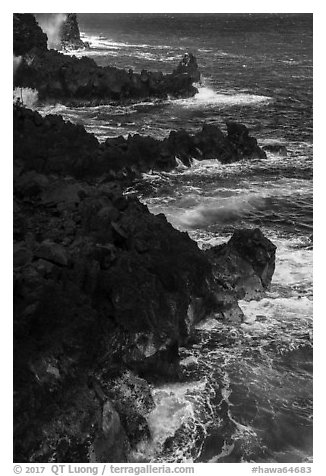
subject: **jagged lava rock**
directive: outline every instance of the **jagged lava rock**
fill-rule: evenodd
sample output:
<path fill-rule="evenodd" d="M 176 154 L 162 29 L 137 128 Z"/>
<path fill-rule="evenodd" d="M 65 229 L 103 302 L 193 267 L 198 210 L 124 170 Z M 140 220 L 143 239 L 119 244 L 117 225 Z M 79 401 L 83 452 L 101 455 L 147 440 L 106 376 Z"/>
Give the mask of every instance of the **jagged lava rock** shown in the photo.
<path fill-rule="evenodd" d="M 269 143 L 271 144 L 266 144 L 261 148 L 265 151 L 270 152 L 274 154 L 277 154 L 281 156 L 287 156 L 287 149 L 285 145 L 283 144 L 273 143 Z"/>
<path fill-rule="evenodd" d="M 190 97 L 198 92 L 192 83 L 201 76 L 196 61 L 192 55 L 188 55 L 181 60 L 181 66 L 169 74 L 165 74 L 143 70 L 140 74 L 109 66 L 103 67 L 98 66 L 91 58 L 83 57 L 79 59 L 74 56 L 65 55 L 54 50 L 47 50 L 45 43 L 46 37 L 31 14 L 20 14 L 15 19 L 14 38 L 15 54 L 24 54 L 14 78 L 14 86 L 37 89 L 40 101 L 59 101 L 66 104 L 75 105 L 89 105 L 106 104 L 113 101 L 128 101 L 141 98 L 161 98 L 166 99 L 169 95 L 175 97 Z M 81 42 L 75 14 L 68 14 L 66 27 L 64 23 L 62 34 L 64 38 L 63 44 L 67 45 L 72 40 L 76 46 Z M 27 41 L 21 40 L 27 37 Z"/>
<path fill-rule="evenodd" d="M 193 85 L 192 77 L 187 73 L 172 73 L 164 75 L 158 72 L 149 72 L 135 73 L 131 70 L 127 71 L 110 66 L 100 67 L 91 58 L 85 57 L 79 58 L 62 54 L 55 50 L 45 51 L 34 47 L 22 60 L 14 79 L 14 87 L 28 87 L 38 90 L 40 101 L 56 101 L 73 106 L 106 104 L 115 101 L 128 101 L 141 98 L 158 98 L 165 99 L 170 95 L 176 97 L 189 97 L 195 95 L 198 91 Z"/>
<path fill-rule="evenodd" d="M 259 233 L 246 232 L 239 239 L 235 236 L 227 251 L 215 250 L 203 253 L 187 234 L 175 230 L 162 214 L 154 216 L 136 198 L 123 196 L 118 182 L 105 175 L 111 166 L 103 151 L 112 147 L 115 151 L 118 171 L 119 157 L 140 151 L 135 165 L 144 154 L 147 158 L 140 167 L 152 166 L 151 149 L 169 146 L 168 141 L 117 138 L 103 146 L 82 127 L 67 123 L 57 116 L 41 117 L 38 113 L 16 106 L 14 110 L 14 321 L 15 461 L 49 462 L 127 461 L 129 449 L 150 438 L 146 415 L 152 404 L 147 385 L 139 376 L 154 380 L 163 377 L 178 378 L 179 346 L 188 343 L 194 325 L 209 314 L 233 322 L 240 322 L 242 314 L 237 301 L 241 271 L 230 269 L 224 257 L 237 255 L 237 263 L 258 276 L 263 286 L 267 285 L 272 273 L 272 265 L 267 265 L 269 252 L 272 256 L 273 249 Z M 187 155 L 188 146 L 184 132 L 172 135 L 171 145 Z"/>
<path fill-rule="evenodd" d="M 240 156 L 242 155 L 247 158 L 256 159 L 265 159 L 266 155 L 265 151 L 260 148 L 257 143 L 257 139 L 249 135 L 249 130 L 245 125 L 234 122 L 227 122 L 226 125 L 227 125 L 228 139 L 231 144 L 235 147 L 238 152 Z"/>
<path fill-rule="evenodd" d="M 150 435 L 145 418 L 146 402 L 143 409 L 119 398 L 118 386 L 133 388 L 134 395 L 148 391 L 130 379 L 104 385 L 104 397 L 98 402 L 98 393 L 88 386 L 88 377 L 96 374 L 100 382 L 107 382 L 106 375 L 118 367 L 119 371 L 130 369 L 150 377 L 177 374 L 178 348 L 190 335 L 191 325 L 209 313 L 218 310 L 211 298 L 215 291 L 214 279 L 209 262 L 187 235 L 180 233 L 168 224 L 164 216 L 155 217 L 136 200 L 123 197 L 113 182 L 95 186 L 76 182 L 71 178 L 61 178 L 62 197 L 54 192 L 59 185 L 57 176 L 48 175 L 46 180 L 39 180 L 39 187 L 26 198 L 18 180 L 15 184 L 15 209 L 14 226 L 15 248 L 14 295 L 15 461 L 85 462 L 90 461 L 125 461 L 128 444 L 134 445 Z M 112 421 L 106 411 L 112 402 Z M 116 445 L 112 446 L 112 435 L 116 435 Z M 25 173 L 22 168 L 17 174 L 21 178 Z"/>
<path fill-rule="evenodd" d="M 224 282 L 228 282 L 232 289 L 236 291 L 239 298 L 254 299 L 261 297 L 264 292 L 270 285 L 275 268 L 275 258 L 276 246 L 267 238 L 263 234 L 260 229 L 242 229 L 235 232 L 229 242 L 209 249 L 206 252 L 213 264 L 214 271 L 217 278 L 221 278 Z"/>
<path fill-rule="evenodd" d="M 150 388 L 146 380 L 142 379 L 130 371 L 125 371 L 115 376 L 111 372 L 101 375 L 101 384 L 106 393 L 112 401 L 120 416 L 124 428 L 128 437 L 131 447 L 135 449 L 140 440 L 144 443 L 148 442 L 151 437 L 146 418 L 149 413 L 154 409 L 155 405 Z"/>
<path fill-rule="evenodd" d="M 97 436 L 92 444 L 90 451 L 91 454 L 90 461 L 104 463 L 111 462 L 120 463 L 128 461 L 129 443 L 123 427 L 120 420 L 120 416 L 109 399 L 105 399 L 102 408 L 101 432 Z"/>
<path fill-rule="evenodd" d="M 180 73 L 184 73 L 189 74 L 193 81 L 195 82 L 199 82 L 200 80 L 200 73 L 198 67 L 197 61 L 195 57 L 192 53 L 186 53 L 175 71 L 175 73 L 179 74 Z"/>
<path fill-rule="evenodd" d="M 168 138 L 161 141 L 147 136 L 129 135 L 127 139 L 123 137 L 109 138 L 101 145 L 93 134 L 87 133 L 83 126 L 65 122 L 61 116 L 51 115 L 43 117 L 37 112 L 18 106 L 14 106 L 14 150 L 15 160 L 23 160 L 24 171 L 33 170 L 42 174 L 55 173 L 61 175 L 69 174 L 77 178 L 85 178 L 89 179 L 99 177 L 105 174 L 109 177 L 129 180 L 144 172 L 152 170 L 159 170 L 170 171 L 177 166 L 177 158 L 190 167 L 193 157 L 199 160 L 206 159 L 217 159 L 223 164 L 245 159 L 251 159 L 261 154 L 261 149 L 257 146 L 256 139 L 251 138 L 246 131 L 246 137 L 255 142 L 254 151 L 248 149 L 247 143 L 243 146 L 243 142 L 235 144 L 235 137 L 231 143 L 218 126 L 210 124 L 204 124 L 202 130 L 193 136 L 183 130 L 171 132 Z M 26 179 L 26 175 L 18 179 L 19 184 L 24 179 L 31 194 L 37 185 L 37 177 L 34 172 L 33 178 Z M 240 130 L 248 131 L 244 125 L 239 124 Z"/>
<path fill-rule="evenodd" d="M 23 55 L 35 47 L 41 50 L 47 51 L 47 35 L 45 34 L 37 23 L 35 18 L 33 14 L 23 14 L 15 13 L 13 16 L 13 51 L 15 56 Z"/>
<path fill-rule="evenodd" d="M 96 160 L 99 144 L 97 140 L 93 135 L 86 132 L 83 126 L 73 124 L 69 122 L 65 122 L 61 116 L 49 115 L 44 118 L 37 112 L 20 106 L 14 106 L 14 158 L 16 163 L 22 160 L 24 171 L 32 170 L 44 174 L 55 173 L 59 175 L 71 175 L 77 177 L 82 177 L 86 175 L 90 177 L 105 173 L 100 162 Z M 22 178 L 15 182 L 20 183 Z"/>

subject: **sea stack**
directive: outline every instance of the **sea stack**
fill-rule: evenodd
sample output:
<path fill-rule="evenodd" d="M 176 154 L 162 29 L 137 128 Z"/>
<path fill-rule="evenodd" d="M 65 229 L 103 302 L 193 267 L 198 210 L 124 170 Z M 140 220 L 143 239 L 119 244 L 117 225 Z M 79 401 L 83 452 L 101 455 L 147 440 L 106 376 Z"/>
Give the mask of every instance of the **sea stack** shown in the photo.
<path fill-rule="evenodd" d="M 61 38 L 61 45 L 63 49 L 82 49 L 89 48 L 89 43 L 85 42 L 81 40 L 79 27 L 77 19 L 77 13 L 68 13 L 65 20 L 62 25 L 60 34 Z"/>

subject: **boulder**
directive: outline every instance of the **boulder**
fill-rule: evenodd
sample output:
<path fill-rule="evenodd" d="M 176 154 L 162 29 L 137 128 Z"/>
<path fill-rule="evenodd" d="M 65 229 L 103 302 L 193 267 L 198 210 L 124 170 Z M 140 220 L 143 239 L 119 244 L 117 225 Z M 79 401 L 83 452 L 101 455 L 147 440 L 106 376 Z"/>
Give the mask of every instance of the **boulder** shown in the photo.
<path fill-rule="evenodd" d="M 22 243 L 21 243 L 17 242 L 19 243 L 14 243 L 13 250 L 13 265 L 15 268 L 26 265 L 28 263 L 32 260 L 33 256 L 33 254 L 31 250 L 26 246 L 24 242 Z"/>
<path fill-rule="evenodd" d="M 227 126 L 228 140 L 233 146 L 236 150 L 239 156 L 240 157 L 254 159 L 266 159 L 266 153 L 259 147 L 255 138 L 250 136 L 248 128 L 245 125 L 233 122 L 227 122 L 226 124 Z"/>
<path fill-rule="evenodd" d="M 176 74 L 181 74 L 185 73 L 189 75 L 193 81 L 194 82 L 199 82 L 200 80 L 200 72 L 198 66 L 197 61 L 195 57 L 192 53 L 185 53 L 185 54 L 174 72 Z"/>
<path fill-rule="evenodd" d="M 210 248 L 206 253 L 213 265 L 215 276 L 225 282 L 227 282 L 232 290 L 236 291 L 238 298 L 255 299 L 261 297 L 269 286 L 275 269 L 275 258 L 276 246 L 258 229 L 244 229 L 236 231 L 228 243 Z"/>
<path fill-rule="evenodd" d="M 120 417 L 110 400 L 106 400 L 103 405 L 102 411 L 101 432 L 94 441 L 92 445 L 93 454 L 91 460 L 93 462 L 106 463 L 110 462 L 117 463 L 126 462 L 128 459 L 129 443 L 120 421 Z"/>
<path fill-rule="evenodd" d="M 285 145 L 283 144 L 272 143 L 270 144 L 266 144 L 261 148 L 265 151 L 269 152 L 283 156 L 287 156 L 287 149 Z"/>
<path fill-rule="evenodd" d="M 151 437 L 149 428 L 147 422 L 146 417 L 155 406 L 150 387 L 147 381 L 140 378 L 130 371 L 125 371 L 112 379 L 112 372 L 101 376 L 102 385 L 108 395 L 112 401 L 120 416 L 121 421 L 132 448 L 136 448 L 139 443 L 148 443 Z"/>
<path fill-rule="evenodd" d="M 55 243 L 49 240 L 44 240 L 35 252 L 35 256 L 42 259 L 53 263 L 60 266 L 68 266 L 68 257 L 67 253 L 65 249 L 62 245 Z"/>
<path fill-rule="evenodd" d="M 195 147 L 194 138 L 187 133 L 184 129 L 176 131 L 171 131 L 169 136 L 167 140 L 167 143 L 170 153 L 178 157 L 182 161 L 184 165 L 189 166 L 191 165 L 191 158 L 199 158 L 200 155 L 197 148 Z"/>
<path fill-rule="evenodd" d="M 218 159 L 220 162 L 225 163 L 235 161 L 238 159 L 236 151 L 232 149 L 225 136 L 221 130 L 217 125 L 213 124 L 204 124 L 201 131 L 196 134 L 194 138 L 194 143 L 201 152 L 201 155 L 197 158 L 206 160 L 207 159 Z"/>

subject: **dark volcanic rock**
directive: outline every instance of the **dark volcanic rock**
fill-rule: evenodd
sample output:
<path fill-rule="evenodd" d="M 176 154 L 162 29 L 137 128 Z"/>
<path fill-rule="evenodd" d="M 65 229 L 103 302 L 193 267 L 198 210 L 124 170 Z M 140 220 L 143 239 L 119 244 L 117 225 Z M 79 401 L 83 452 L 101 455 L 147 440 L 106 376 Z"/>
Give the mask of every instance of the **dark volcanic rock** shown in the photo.
<path fill-rule="evenodd" d="M 236 291 L 239 298 L 252 299 L 260 298 L 264 291 L 270 284 L 275 268 L 275 258 L 276 246 L 268 239 L 263 234 L 260 229 L 243 229 L 235 232 L 229 242 L 219 246 L 213 247 L 206 252 L 213 264 L 215 276 L 227 282 L 231 285 L 232 289 Z"/>
<path fill-rule="evenodd" d="M 149 385 L 147 381 L 138 377 L 130 371 L 126 371 L 116 377 L 112 376 L 112 373 L 108 375 L 102 375 L 101 380 L 104 389 L 111 399 L 120 416 L 122 424 L 128 437 L 131 447 L 135 448 L 140 441 L 144 443 L 148 442 L 151 437 L 149 428 L 147 422 L 146 417 L 155 406 Z"/>
<path fill-rule="evenodd" d="M 85 43 L 81 40 L 80 35 L 79 27 L 77 19 L 77 13 L 68 13 L 65 20 L 62 25 L 60 33 L 61 44 L 64 49 L 83 49 L 89 47 L 88 43 Z"/>
<path fill-rule="evenodd" d="M 156 165 L 155 155 L 172 167 L 175 150 L 185 158 L 195 150 L 194 139 L 187 141 L 186 132 L 175 133 L 163 142 L 137 136 L 127 138 L 115 138 L 102 145 L 82 127 L 65 122 L 58 116 L 41 117 L 38 113 L 16 106 L 14 110 L 14 343 L 15 437 L 14 460 L 21 462 L 50 462 L 127 461 L 130 448 L 150 439 L 146 416 L 153 404 L 148 386 L 142 378 L 178 377 L 179 346 L 189 341 L 194 324 L 209 315 L 235 322 L 241 321 L 242 314 L 237 302 L 238 289 L 244 287 L 237 275 L 258 275 L 262 286 L 267 286 L 273 270 L 274 246 L 258 231 L 245 231 L 233 237 L 226 246 L 203 253 L 189 236 L 174 229 L 162 214 L 155 216 L 135 198 L 123 196 L 118 182 L 111 179 L 127 166 L 145 170 Z M 229 268 L 235 259 L 244 271 Z M 222 133 L 216 130 L 217 142 L 223 141 Z M 167 155 L 162 155 L 163 146 Z"/>
<path fill-rule="evenodd" d="M 271 143 L 272 144 L 267 144 L 262 147 L 263 150 L 269 152 L 278 154 L 282 156 L 287 156 L 287 149 L 285 145 L 281 144 Z"/>
<path fill-rule="evenodd" d="M 93 176 L 99 176 L 104 172 L 100 162 L 96 160 L 99 143 L 93 135 L 86 132 L 83 126 L 77 125 L 64 121 L 61 116 L 49 115 L 44 118 L 35 111 L 17 106 L 14 109 L 14 156 L 16 164 L 21 160 L 24 171 L 32 170 L 44 174 L 55 173 L 61 175 L 71 175 L 76 177 Z M 21 178 L 15 183 L 20 183 Z"/>
<path fill-rule="evenodd" d="M 79 447 L 77 461 L 87 461 L 87 454 L 93 447 L 98 460 L 104 461 L 104 447 L 108 447 L 113 433 L 124 439 L 117 421 L 113 430 L 103 435 L 103 409 L 87 386 L 88 375 L 107 373 L 114 366 L 132 369 L 144 375 L 175 375 L 177 371 L 178 346 L 187 340 L 191 329 L 190 314 L 193 323 L 215 309 L 211 297 L 214 293 L 214 280 L 209 263 L 188 235 L 179 233 L 162 216 L 154 217 L 137 201 L 124 198 L 109 184 L 95 187 L 84 184 L 80 200 L 73 202 L 67 193 L 67 202 L 53 200 L 42 206 L 42 198 L 55 178 L 48 177 L 49 184 L 26 200 L 16 183 L 15 244 L 14 309 L 15 359 L 15 458 L 20 461 L 71 461 Z M 149 434 L 143 414 L 131 408 L 127 409 L 117 408 L 124 429 L 132 445 Z M 122 405 L 122 399 L 115 398 L 111 388 L 111 400 Z M 61 179 L 70 187 L 75 183 L 71 179 Z M 195 312 L 192 301 L 201 301 Z M 75 413 L 82 414 L 74 421 Z"/>
<path fill-rule="evenodd" d="M 15 56 L 23 55 L 35 47 L 45 51 L 47 50 L 47 36 L 42 30 L 37 23 L 35 18 L 33 14 L 23 14 L 15 13 L 13 16 L 13 51 Z"/>
<path fill-rule="evenodd" d="M 62 54 L 54 50 L 47 51 L 34 48 L 23 58 L 14 80 L 14 86 L 19 87 L 37 88 L 40 100 L 58 101 L 71 105 L 87 105 L 106 104 L 113 101 L 127 101 L 140 98 L 166 98 L 170 95 L 176 97 L 187 97 L 192 96 L 198 91 L 193 85 L 192 75 L 185 73 L 173 73 L 164 75 L 160 73 L 144 71 L 140 74 L 109 66 L 103 67 L 98 66 L 91 58 L 85 57 L 79 58 Z"/>
<path fill-rule="evenodd" d="M 178 345 L 186 341 L 191 330 L 190 309 L 193 323 L 215 308 L 210 297 L 214 292 L 214 280 L 210 265 L 195 243 L 168 224 L 164 216 L 154 216 L 136 200 L 123 197 L 113 182 L 95 186 L 78 182 L 68 177 L 59 179 L 52 173 L 46 176 L 33 171 L 29 154 L 21 155 L 16 168 L 14 234 L 15 239 L 14 312 L 15 358 L 15 459 L 21 461 L 89 461 L 91 457 L 101 461 L 125 461 L 128 444 L 135 445 L 139 439 L 150 438 L 145 419 L 145 407 L 141 410 L 119 397 L 118 387 L 132 387 L 134 394 L 145 394 L 139 383 L 124 379 L 104 389 L 104 396 L 99 403 L 97 396 L 99 392 L 88 388 L 88 377 L 97 374 L 100 381 L 106 381 L 104 376 L 115 367 L 134 370 L 146 375 L 177 374 Z M 26 185 L 26 174 L 38 184 L 31 193 Z M 20 150 L 22 137 L 17 134 L 14 146 Z M 108 416 L 109 399 L 117 413 Z M 194 307 L 192 302 L 200 299 L 201 306 Z M 24 172 L 24 160 L 28 163 L 28 172 Z M 111 448 L 109 457 L 104 448 Z M 126 449 L 119 453 L 117 447 Z M 112 447 L 113 436 L 116 444 Z"/>
<path fill-rule="evenodd" d="M 105 174 L 107 178 L 116 178 L 128 180 L 150 170 L 162 170 L 169 171 L 176 167 L 178 158 L 187 166 L 191 165 L 192 158 L 201 159 L 217 159 L 224 164 L 244 159 L 250 159 L 261 153 L 256 141 L 247 134 L 247 141 L 255 141 L 254 151 L 248 149 L 247 145 L 238 144 L 237 147 L 216 125 L 204 125 L 202 130 L 193 137 L 183 130 L 171 132 L 168 138 L 160 141 L 151 137 L 141 136 L 136 134 L 127 138 L 121 137 L 107 139 L 104 144 L 100 144 L 93 134 L 87 133 L 83 126 L 64 121 L 61 116 L 50 115 L 43 117 L 37 112 L 18 106 L 14 106 L 14 154 L 16 162 L 22 161 L 21 165 L 25 172 L 33 170 L 33 176 L 16 177 L 22 191 L 22 179 L 25 183 L 24 194 L 32 194 L 37 191 L 40 186 L 39 180 L 46 180 L 45 176 L 40 177 L 34 173 L 45 174 L 55 173 L 59 175 L 70 175 L 76 178 L 97 178 Z M 243 124 L 238 126 L 247 131 Z"/>
<path fill-rule="evenodd" d="M 189 74 L 190 76 L 194 82 L 199 82 L 200 80 L 200 73 L 198 67 L 198 65 L 196 59 L 192 53 L 186 53 L 175 71 L 176 74 L 183 73 Z"/>
<path fill-rule="evenodd" d="M 120 420 L 120 417 L 110 400 L 106 399 L 103 404 L 102 411 L 101 431 L 99 433 L 92 444 L 90 451 L 90 460 L 93 462 L 99 462 L 103 463 L 112 462 L 120 463 L 128 460 L 128 453 L 130 448 L 128 439 Z"/>
<path fill-rule="evenodd" d="M 233 122 L 227 122 L 227 126 L 228 136 L 229 141 L 235 148 L 240 156 L 243 155 L 243 157 L 254 159 L 266 159 L 266 153 L 257 145 L 257 140 L 249 135 L 249 131 L 245 125 Z"/>
<path fill-rule="evenodd" d="M 24 55 L 14 78 L 14 86 L 37 89 L 40 100 L 58 101 L 73 105 L 87 105 L 106 104 L 113 101 L 128 101 L 140 98 L 166 98 L 170 95 L 176 97 L 190 97 L 198 92 L 192 83 L 199 80 L 200 76 L 196 60 L 192 54 L 187 54 L 173 73 L 163 75 L 161 72 L 151 72 L 144 70 L 139 74 L 109 66 L 103 67 L 98 66 L 91 58 L 84 57 L 80 59 L 66 55 L 53 50 L 47 50 L 46 43 L 47 38 L 31 14 L 14 14 L 14 55 Z M 61 34 L 63 47 L 85 47 L 80 37 L 76 14 L 68 14 L 66 22 L 63 24 Z"/>

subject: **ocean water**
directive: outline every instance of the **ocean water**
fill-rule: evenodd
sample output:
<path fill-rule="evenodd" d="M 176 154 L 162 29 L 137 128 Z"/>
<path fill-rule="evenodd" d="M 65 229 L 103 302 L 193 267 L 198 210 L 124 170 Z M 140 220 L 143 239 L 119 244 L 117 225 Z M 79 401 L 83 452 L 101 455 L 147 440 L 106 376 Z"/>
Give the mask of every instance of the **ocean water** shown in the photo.
<path fill-rule="evenodd" d="M 204 122 L 218 124 L 225 130 L 225 120 L 235 120 L 246 124 L 261 145 L 275 143 L 286 145 L 287 157 L 267 152 L 267 160 L 222 165 L 216 160 L 197 162 L 189 169 L 182 166 L 170 173 L 147 174 L 129 191 L 137 194 L 153 213 L 163 213 L 176 228 L 186 231 L 203 248 L 226 241 L 237 227 L 259 227 L 277 246 L 277 262 L 271 288 L 262 301 L 240 302 L 246 319 L 237 329 L 211 319 L 201 323 L 195 331 L 195 344 L 181 350 L 183 378 L 179 383 L 164 382 L 152 389 L 157 408 L 147 417 L 153 438 L 150 447 L 139 447 L 134 456 L 135 460 L 178 462 L 312 462 L 312 211 L 312 14 L 79 14 L 82 37 L 91 43 L 91 50 L 76 55 L 89 55 L 99 64 L 126 68 L 172 71 L 186 50 L 195 53 L 202 75 L 198 94 L 190 99 L 142 102 L 127 106 L 105 106 L 73 109 L 60 105 L 41 107 L 41 113 L 56 112 L 73 121 L 82 123 L 101 140 L 112 136 L 139 133 L 161 138 L 167 136 L 171 129 L 183 128 L 193 132 L 200 130 Z"/>

